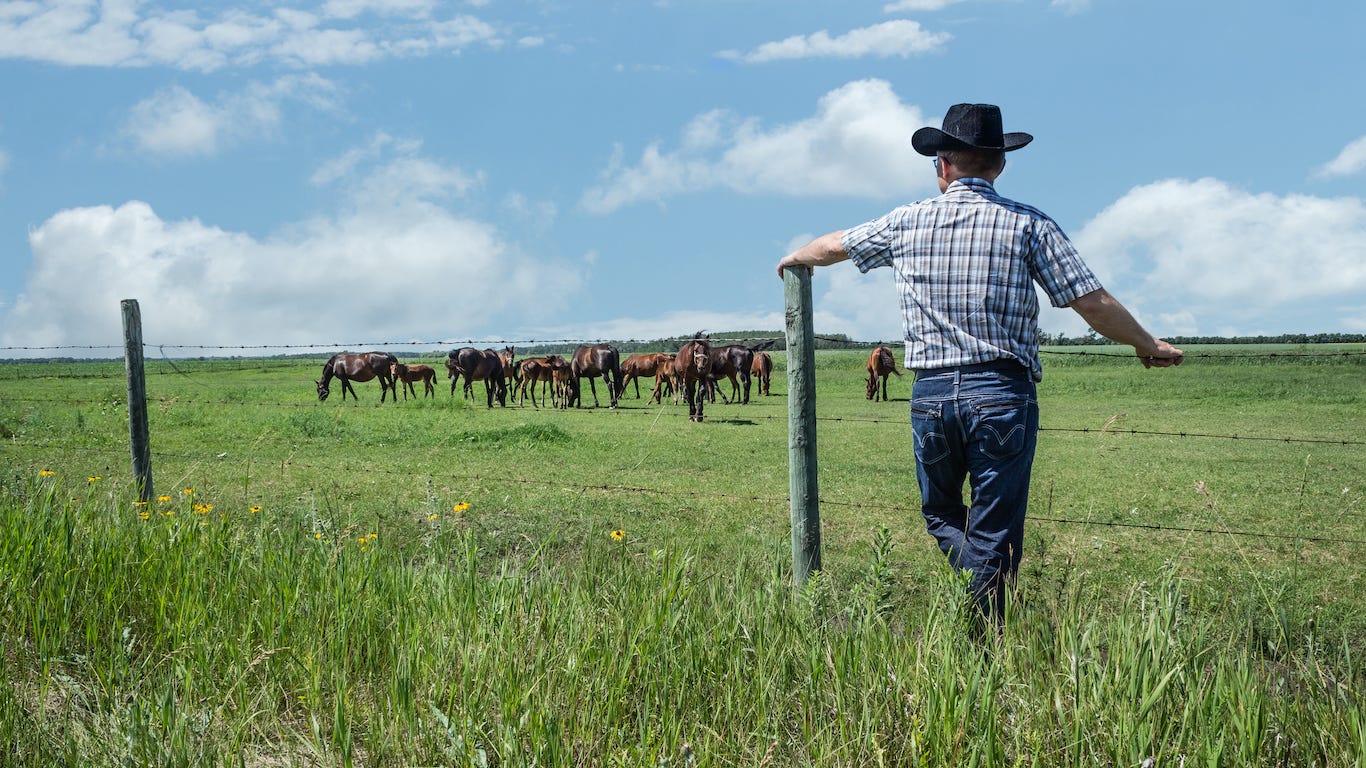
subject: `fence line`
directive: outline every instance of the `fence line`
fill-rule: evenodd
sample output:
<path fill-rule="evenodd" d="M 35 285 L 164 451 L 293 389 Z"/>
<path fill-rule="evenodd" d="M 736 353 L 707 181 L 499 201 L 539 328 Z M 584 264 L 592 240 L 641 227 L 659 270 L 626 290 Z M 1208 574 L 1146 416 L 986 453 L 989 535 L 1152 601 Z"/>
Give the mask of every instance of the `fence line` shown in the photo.
<path fill-rule="evenodd" d="M 724 491 L 664 489 L 622 484 L 589 484 L 533 478 L 451 473 L 427 473 L 422 476 L 454 481 L 561 488 L 585 492 L 628 493 L 673 496 L 681 494 L 728 501 L 758 503 L 786 506 L 789 502 L 787 497 L 729 493 Z M 1162 532 L 1207 535 L 1221 535 L 1323 544 L 1366 546 L 1366 539 L 1359 539 L 1249 531 L 1234 529 L 1074 519 L 1049 515 L 1028 514 L 1027 521 L 1058 524 L 1146 530 Z M 334 466 L 286 459 L 280 462 L 284 467 L 307 469 L 328 473 L 349 474 L 361 469 L 368 474 L 386 475 L 411 479 L 415 473 L 405 471 L 364 466 Z M 892 504 L 847 501 L 820 497 L 820 503 L 826 506 L 916 515 L 920 513 L 919 508 Z M 153 451 L 154 458 L 193 462 L 218 463 L 224 460 L 214 456 L 203 456 L 157 452 Z M 122 447 L 68 446 L 49 444 L 76 452 L 122 452 Z M 233 461 L 248 461 L 261 466 L 274 466 L 277 461 L 245 456 Z"/>
<path fill-rule="evenodd" d="M 145 349 L 155 348 L 164 358 L 166 350 L 211 350 L 215 351 L 284 350 L 299 349 L 336 350 L 370 348 L 475 346 L 480 347 L 608 343 L 638 345 L 679 344 L 691 337 L 678 336 L 652 339 L 586 339 L 582 338 L 518 339 L 446 339 L 426 341 L 375 341 L 371 342 L 233 345 L 143 343 Z M 1244 359 L 1366 357 L 1366 351 L 1343 350 L 1331 352 L 1206 353 L 1196 352 L 1185 355 L 1185 359 Z M 1114 345 L 1116 353 L 1085 350 L 1039 349 L 1042 355 L 1106 358 L 1131 361 L 1134 355 L 1123 351 L 1123 345 Z M 108 350 L 122 349 L 120 345 L 65 345 L 23 346 L 0 346 L 0 351 Z M 904 341 L 868 341 L 817 335 L 815 340 L 828 344 L 838 344 L 846 349 L 871 348 L 880 344 L 901 345 Z M 757 336 L 753 337 L 712 337 L 712 343 L 740 343 L 752 345 L 768 342 L 776 343 L 786 341 L 782 336 Z M 1278 344 L 1308 346 L 1308 342 L 1273 342 Z M 1317 342 L 1336 344 L 1360 344 L 1360 342 Z"/>

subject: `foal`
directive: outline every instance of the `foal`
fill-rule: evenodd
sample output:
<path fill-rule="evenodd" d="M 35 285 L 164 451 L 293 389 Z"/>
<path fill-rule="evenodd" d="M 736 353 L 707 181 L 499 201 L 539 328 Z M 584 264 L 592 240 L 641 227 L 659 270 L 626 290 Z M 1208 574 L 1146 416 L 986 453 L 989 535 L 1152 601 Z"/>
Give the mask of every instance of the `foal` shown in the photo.
<path fill-rule="evenodd" d="M 416 399 L 417 395 L 413 383 L 420 380 L 424 383 L 424 396 L 434 397 L 435 391 L 435 370 L 426 365 L 407 365 L 400 363 L 392 363 L 391 372 L 397 381 L 402 384 L 405 402 L 410 391 Z"/>

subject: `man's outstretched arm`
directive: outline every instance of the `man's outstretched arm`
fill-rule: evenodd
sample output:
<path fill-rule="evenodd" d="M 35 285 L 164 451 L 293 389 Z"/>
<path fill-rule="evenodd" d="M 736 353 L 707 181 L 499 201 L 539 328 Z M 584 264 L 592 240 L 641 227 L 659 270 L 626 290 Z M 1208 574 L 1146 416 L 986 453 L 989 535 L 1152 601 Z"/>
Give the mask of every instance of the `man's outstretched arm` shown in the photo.
<path fill-rule="evenodd" d="M 803 266 L 807 267 L 824 266 L 847 260 L 849 256 L 840 241 L 845 231 L 841 230 L 821 236 L 784 257 L 777 265 L 778 276 L 782 279 L 784 270 L 789 267 Z"/>
<path fill-rule="evenodd" d="M 1183 352 L 1146 331 L 1121 303 L 1102 288 L 1077 298 L 1069 304 L 1097 333 L 1113 341 L 1132 346 L 1145 367 L 1167 367 L 1181 364 L 1183 357 Z"/>

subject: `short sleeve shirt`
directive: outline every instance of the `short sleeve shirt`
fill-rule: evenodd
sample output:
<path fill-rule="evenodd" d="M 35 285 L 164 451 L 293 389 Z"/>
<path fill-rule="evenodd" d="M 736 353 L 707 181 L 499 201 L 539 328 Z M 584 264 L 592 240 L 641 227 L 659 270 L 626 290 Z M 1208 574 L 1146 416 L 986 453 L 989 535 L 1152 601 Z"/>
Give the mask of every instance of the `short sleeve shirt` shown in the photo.
<path fill-rule="evenodd" d="M 901 206 L 882 217 L 845 231 L 841 243 L 860 272 L 883 266 L 893 267 L 903 314 L 907 369 L 928 369 L 1014 359 L 1029 369 L 1036 382 L 1043 377 L 1038 355 L 1038 302 L 1034 284 L 1041 288 L 1056 308 L 1103 287 L 1057 224 L 1036 208 L 1001 197 L 985 179 L 957 179 L 938 197 Z"/>

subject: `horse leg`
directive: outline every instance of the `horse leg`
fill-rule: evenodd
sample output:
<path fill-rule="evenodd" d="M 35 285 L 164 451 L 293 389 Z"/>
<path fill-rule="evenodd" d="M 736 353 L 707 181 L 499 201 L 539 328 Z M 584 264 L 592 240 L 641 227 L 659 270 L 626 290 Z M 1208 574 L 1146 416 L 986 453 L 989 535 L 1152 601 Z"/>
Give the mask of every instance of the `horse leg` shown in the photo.
<path fill-rule="evenodd" d="M 347 392 L 351 393 L 352 398 L 358 401 L 358 397 L 350 382 L 349 378 L 341 377 L 343 394 L 343 401 L 345 401 Z"/>
<path fill-rule="evenodd" d="M 601 407 L 599 402 L 596 394 L 595 381 L 595 376 L 590 374 L 588 377 L 590 384 L 590 389 L 595 401 L 595 407 Z M 608 385 L 610 389 L 610 382 Z"/>

